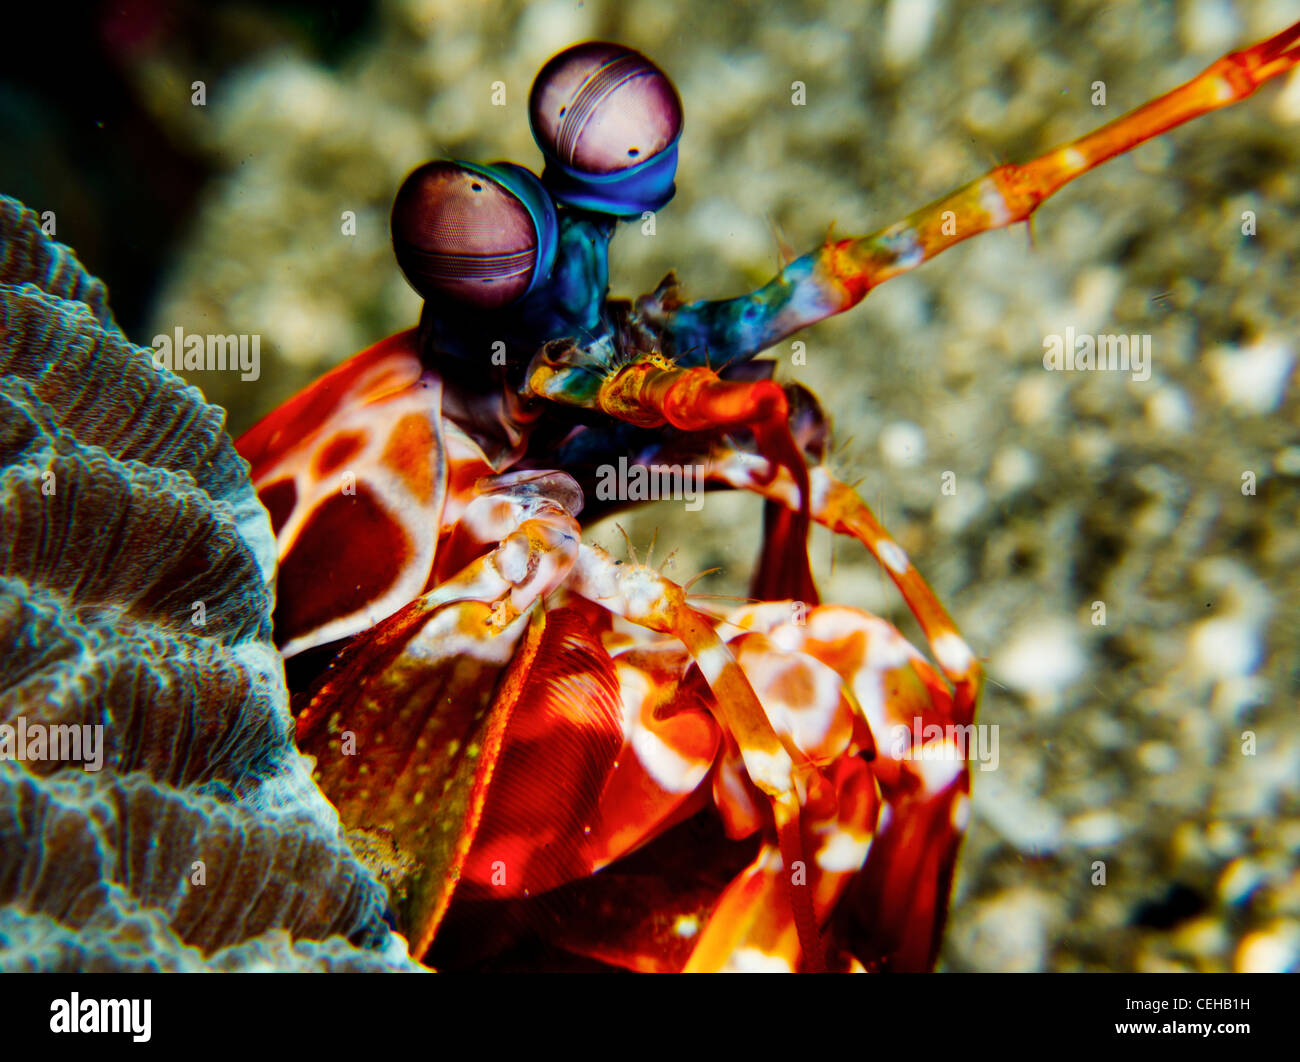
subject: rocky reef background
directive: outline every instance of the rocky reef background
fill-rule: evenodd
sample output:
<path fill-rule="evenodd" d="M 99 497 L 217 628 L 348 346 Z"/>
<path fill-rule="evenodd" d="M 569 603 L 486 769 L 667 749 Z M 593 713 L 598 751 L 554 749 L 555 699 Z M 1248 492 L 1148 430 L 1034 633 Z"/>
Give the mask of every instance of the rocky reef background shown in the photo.
<path fill-rule="evenodd" d="M 941 967 L 954 970 L 1270 970 L 1300 965 L 1300 574 L 1300 391 L 1293 378 L 1300 323 L 1300 80 L 1294 73 L 1247 102 L 1199 120 L 1084 177 L 1044 205 L 1033 227 L 984 235 L 874 292 L 858 310 L 806 332 L 806 365 L 779 348 L 780 378 L 804 383 L 822 398 L 839 440 L 833 467 L 858 486 L 946 603 L 990 673 L 979 721 L 999 726 L 999 768 L 973 772 L 974 814 L 961 859 Z M 108 77 L 103 128 L 52 120 L 25 132 L 42 150 L 4 168 L 4 190 L 60 217 L 59 233 L 107 283 L 134 342 L 176 329 L 261 336 L 261 378 L 193 374 L 236 433 L 351 352 L 416 321 L 419 303 L 394 266 L 386 231 L 391 198 L 404 173 L 433 155 L 540 164 L 525 115 L 530 80 L 549 54 L 580 38 L 607 37 L 646 51 L 674 77 L 686 110 L 677 195 L 648 234 L 629 224 L 613 246 L 614 291 L 636 295 L 675 268 L 690 298 L 747 291 L 775 272 L 781 239 L 803 252 L 826 235 L 873 231 L 1005 160 L 1022 160 L 1105 122 L 1194 74 L 1225 51 L 1271 34 L 1300 17 L 1297 0 L 1182 0 L 1160 3 L 915 0 L 760 3 L 390 0 L 372 5 L 112 5 L 90 29 Z M 759 542 L 756 500 L 711 494 L 698 514 L 668 501 L 621 520 L 634 540 L 678 549 L 677 574 L 722 566 L 698 591 L 742 595 Z M 1152 377 L 1044 371 L 1043 339 L 1065 331 L 1151 335 Z M 897 594 L 860 549 L 817 535 L 813 548 L 825 598 L 869 608 L 917 634 Z M 27 96 L 0 89 L 0 115 L 17 113 Z M 1242 235 L 1243 211 L 1256 213 L 1256 235 Z M 602 526 L 595 538 L 620 549 L 617 532 Z M 791 104 L 794 81 L 805 84 L 806 106 Z M 1106 106 L 1092 103 L 1095 81 L 1106 83 Z"/>

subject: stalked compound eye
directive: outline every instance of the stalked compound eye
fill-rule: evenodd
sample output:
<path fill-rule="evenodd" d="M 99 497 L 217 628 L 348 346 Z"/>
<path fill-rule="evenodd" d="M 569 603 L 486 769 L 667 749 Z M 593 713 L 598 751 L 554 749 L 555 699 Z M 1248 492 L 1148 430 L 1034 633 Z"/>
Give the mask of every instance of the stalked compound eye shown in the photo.
<path fill-rule="evenodd" d="M 425 298 L 449 298 L 480 310 L 507 306 L 535 288 L 548 275 L 554 259 L 558 224 L 552 200 L 535 174 L 508 162 L 484 166 L 466 162 L 440 160 L 423 164 L 405 179 L 395 198 L 390 228 L 397 261 L 411 286 Z"/>
<path fill-rule="evenodd" d="M 574 207 L 621 216 L 631 216 L 663 206 L 673 197 L 678 143 L 682 128 L 682 105 L 672 82 L 654 63 L 636 51 L 613 43 L 589 42 L 571 47 L 552 58 L 537 75 L 530 97 L 530 121 L 535 139 L 548 160 L 543 179 L 556 199 Z"/>

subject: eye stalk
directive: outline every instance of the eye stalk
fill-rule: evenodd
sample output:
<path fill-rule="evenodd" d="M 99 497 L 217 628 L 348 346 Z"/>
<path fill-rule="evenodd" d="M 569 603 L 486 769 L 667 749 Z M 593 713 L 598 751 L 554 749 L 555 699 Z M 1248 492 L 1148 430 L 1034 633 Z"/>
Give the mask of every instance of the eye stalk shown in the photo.
<path fill-rule="evenodd" d="M 535 79 L 530 96 L 529 111 L 533 135 L 548 162 L 542 179 L 558 201 L 574 207 L 617 216 L 633 216 L 662 207 L 672 198 L 683 115 L 681 102 L 671 81 L 654 63 L 640 53 L 617 44 L 588 41 L 565 50 L 549 60 Z"/>
<path fill-rule="evenodd" d="M 422 164 L 405 179 L 395 198 L 391 219 L 391 234 L 398 263 L 411 286 L 425 299 L 448 299 L 482 310 L 495 309 L 514 303 L 547 279 L 555 256 L 558 225 L 554 205 L 538 178 L 522 167 L 504 161 L 485 166 L 461 161 L 438 160 Z"/>

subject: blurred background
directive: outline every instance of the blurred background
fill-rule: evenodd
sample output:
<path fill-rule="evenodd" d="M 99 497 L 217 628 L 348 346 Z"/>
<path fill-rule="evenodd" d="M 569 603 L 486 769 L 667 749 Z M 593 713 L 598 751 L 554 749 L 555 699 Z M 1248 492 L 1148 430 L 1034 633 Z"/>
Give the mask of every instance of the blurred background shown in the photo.
<path fill-rule="evenodd" d="M 1033 226 L 984 235 L 876 291 L 857 311 L 805 332 L 806 365 L 778 347 L 779 374 L 818 393 L 835 427 L 834 469 L 858 487 L 931 583 L 990 672 L 979 721 L 1000 727 L 999 769 L 973 772 L 974 813 L 959 867 L 941 968 L 953 970 L 1277 970 L 1300 966 L 1300 434 L 1294 369 L 1300 326 L 1300 78 L 1293 74 L 1231 109 L 1203 118 L 1084 177 L 1043 206 Z M 1004 161 L 1022 161 L 1164 92 L 1223 54 L 1300 20 L 1300 0 L 1180 0 L 1168 2 L 910 0 L 740 3 L 718 0 L 483 2 L 456 0 L 254 4 L 133 0 L 123 3 L 41 4 L 58 46 L 17 48 L 0 71 L 0 190 L 55 216 L 56 232 L 109 287 L 118 321 L 139 344 L 164 331 L 260 334 L 260 379 L 197 372 L 191 381 L 228 409 L 234 435 L 348 354 L 415 322 L 420 306 L 393 263 L 386 226 L 393 193 L 409 169 L 435 155 L 541 165 L 525 115 L 530 80 L 549 55 L 580 38 L 609 38 L 645 51 L 675 79 L 687 113 L 676 199 L 658 215 L 653 237 L 629 225 L 613 245 L 614 293 L 636 295 L 675 268 L 690 298 L 736 295 L 773 275 L 782 241 L 804 252 L 826 236 L 873 231 Z M 633 540 L 678 549 L 674 576 L 720 565 L 699 591 L 743 596 L 759 543 L 756 500 L 711 494 L 698 514 L 669 501 L 621 519 Z M 901 600 L 859 548 L 818 534 L 811 547 L 825 598 L 878 612 L 921 643 Z M 1152 335 L 1152 377 L 1043 371 L 1043 338 L 1065 331 Z M 617 531 L 598 525 L 594 539 L 621 552 Z M 793 81 L 805 83 L 806 106 L 791 104 Z M 505 83 L 506 106 L 492 105 L 493 82 Z"/>

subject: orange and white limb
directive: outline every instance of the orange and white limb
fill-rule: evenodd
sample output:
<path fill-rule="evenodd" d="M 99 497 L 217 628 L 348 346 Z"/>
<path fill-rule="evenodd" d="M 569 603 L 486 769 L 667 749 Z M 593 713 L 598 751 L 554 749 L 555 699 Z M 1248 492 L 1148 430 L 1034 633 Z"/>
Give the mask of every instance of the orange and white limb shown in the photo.
<path fill-rule="evenodd" d="M 877 520 L 871 510 L 852 488 L 836 478 L 823 464 L 809 469 L 810 517 L 834 532 L 852 535 L 864 545 L 893 581 L 923 630 L 937 663 L 954 688 L 952 715 L 962 724 L 970 722 L 982 685 L 982 667 L 948 613 L 904 551 Z M 711 479 L 758 494 L 794 510 L 800 506 L 800 491 L 781 468 L 776 468 L 763 456 L 719 443 L 710 454 L 708 472 Z"/>
<path fill-rule="evenodd" d="M 780 850 L 787 866 L 802 861 L 802 840 L 800 834 L 800 808 L 819 779 L 808 757 L 777 733 L 739 665 L 706 617 L 687 604 L 685 590 L 646 566 L 616 564 L 604 550 L 584 545 L 568 581 L 568 590 L 640 626 L 673 637 L 682 643 L 709 685 L 721 728 L 738 746 L 748 778 L 771 802 Z M 789 875 L 788 894 L 804 958 L 812 968 L 821 968 L 824 962 L 819 931 L 811 897 L 805 885 Z"/>
<path fill-rule="evenodd" d="M 760 289 L 739 297 L 681 304 L 672 288 L 642 298 L 637 304 L 644 321 L 661 335 L 663 349 L 683 366 L 704 364 L 707 355 L 715 367 L 744 361 L 816 322 L 851 309 L 879 284 L 913 270 L 959 243 L 985 232 L 1025 222 L 1046 199 L 1074 180 L 1111 159 L 1202 115 L 1244 100 L 1271 79 L 1300 65 L 1300 22 L 1266 40 L 1220 58 L 1194 78 L 1100 128 L 1021 164 L 1008 163 L 872 234 L 832 240 L 783 267 L 780 274 Z"/>

